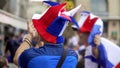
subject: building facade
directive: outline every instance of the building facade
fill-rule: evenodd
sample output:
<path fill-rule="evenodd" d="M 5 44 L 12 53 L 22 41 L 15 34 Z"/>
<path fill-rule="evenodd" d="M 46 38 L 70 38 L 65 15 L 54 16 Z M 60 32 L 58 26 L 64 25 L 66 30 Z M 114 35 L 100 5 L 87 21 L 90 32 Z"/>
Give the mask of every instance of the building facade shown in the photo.
<path fill-rule="evenodd" d="M 0 55 L 4 55 L 4 46 L 6 41 L 5 40 L 6 38 L 11 36 L 11 34 L 17 34 L 18 33 L 19 35 L 20 31 L 18 30 L 27 30 L 27 24 L 25 20 L 27 19 L 27 14 L 28 2 L 29 4 L 28 0 L 0 0 L 0 34 L 2 37 L 2 42 L 0 39 Z M 12 30 L 13 31 L 10 35 L 9 29 L 11 32 L 11 29 L 16 29 L 14 30 L 16 31 Z"/>

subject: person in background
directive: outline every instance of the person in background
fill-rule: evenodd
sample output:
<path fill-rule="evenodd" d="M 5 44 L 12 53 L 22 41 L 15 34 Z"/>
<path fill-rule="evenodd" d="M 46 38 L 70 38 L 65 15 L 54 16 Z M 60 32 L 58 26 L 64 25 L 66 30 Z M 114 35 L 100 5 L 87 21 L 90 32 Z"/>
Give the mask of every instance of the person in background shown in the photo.
<path fill-rule="evenodd" d="M 1 34 L 0 35 L 0 40 L 1 42 L 3 38 Z"/>
<path fill-rule="evenodd" d="M 100 39 L 99 35 L 97 35 L 94 37 L 94 41 L 92 42 L 94 42 L 96 46 L 94 47 L 90 46 L 89 41 L 88 43 L 88 39 L 92 29 L 93 23 L 95 23 L 97 19 L 96 20 L 96 17 L 94 21 L 91 21 L 91 16 L 89 15 L 90 13 L 86 11 L 82 11 L 81 13 L 81 17 L 79 23 L 78 21 L 78 25 L 79 27 L 74 26 L 74 29 L 75 27 L 78 31 L 79 37 L 81 39 L 80 42 L 82 44 L 85 46 L 85 50 L 84 61 L 84 68 L 99 68 L 99 65 L 95 64 L 97 63 L 92 63 L 92 60 L 88 59 L 90 58 L 94 58 L 91 56 L 95 56 L 93 57 L 97 59 L 99 58 L 99 53 L 97 48 L 100 44 Z"/>
<path fill-rule="evenodd" d="M 76 68 L 85 68 L 84 64 L 85 60 L 84 62 L 85 51 L 85 47 L 86 48 L 84 45 L 80 45 L 78 52 L 79 52 L 80 60 L 79 60 Z"/>
<path fill-rule="evenodd" d="M 78 50 L 79 48 L 79 37 L 76 31 L 74 31 L 74 33 L 72 37 L 70 39 L 69 37 L 68 43 L 69 47 L 73 49 L 74 50 Z"/>
<path fill-rule="evenodd" d="M 74 32 L 74 35 L 73 40 L 74 38 L 73 42 L 74 44 L 77 43 L 77 46 L 74 46 L 78 55 L 79 58 L 76 68 L 84 68 L 84 63 L 85 49 L 86 47 L 82 44 L 80 40 L 82 38 L 79 38 L 78 31 L 79 30 L 75 27 L 74 26 L 73 24 L 72 27 L 72 28 Z M 72 40 L 71 39 L 71 41 L 72 41 Z"/>
<path fill-rule="evenodd" d="M 8 67 L 8 63 L 7 59 L 1 56 L 0 57 L 0 68 L 10 68 Z"/>
<path fill-rule="evenodd" d="M 18 48 L 20 44 L 18 40 L 18 36 L 14 35 L 11 39 L 10 38 L 6 44 L 5 53 L 6 54 L 7 54 L 9 50 L 10 55 L 9 53 L 9 56 L 5 56 L 9 58 L 9 62 L 13 63 L 13 58 L 17 49 Z"/>
<path fill-rule="evenodd" d="M 120 47 L 117 47 L 119 46 L 113 43 L 107 39 L 103 37 L 101 37 L 103 32 L 103 21 L 97 16 L 96 16 L 93 14 L 87 11 L 82 11 L 81 13 L 81 17 L 79 23 L 75 26 L 77 27 L 79 36 L 81 40 L 80 39 L 81 43 L 82 43 L 86 46 L 85 51 L 85 58 L 84 56 L 85 60 L 85 68 L 120 68 L 120 57 L 119 59 L 120 53 Z"/>
<path fill-rule="evenodd" d="M 0 32 L 0 55 L 2 55 L 1 49 L 2 51 L 1 47 L 2 49 L 2 43 L 3 37 Z"/>
<path fill-rule="evenodd" d="M 79 41 L 79 37 L 76 30 L 75 32 L 74 30 L 74 33 L 72 37 L 70 39 L 69 37 L 68 43 L 68 47 L 72 49 L 77 53 L 78 57 L 78 61 L 81 59 L 78 51 L 79 51 L 79 45 L 80 47 L 79 43 L 80 39 Z"/>

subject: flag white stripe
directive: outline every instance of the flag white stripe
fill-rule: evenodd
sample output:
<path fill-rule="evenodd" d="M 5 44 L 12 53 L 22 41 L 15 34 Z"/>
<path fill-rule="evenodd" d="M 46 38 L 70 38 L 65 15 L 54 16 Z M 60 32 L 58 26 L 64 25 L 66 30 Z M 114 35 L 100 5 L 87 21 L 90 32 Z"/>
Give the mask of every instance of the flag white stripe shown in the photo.
<path fill-rule="evenodd" d="M 63 28 L 60 33 L 59 36 L 63 36 L 62 35 L 67 26 L 69 22 L 70 21 L 66 21 L 64 26 L 63 27 Z"/>
<path fill-rule="evenodd" d="M 104 46 L 107 53 L 108 59 L 115 67 L 120 61 L 120 48 L 118 47 L 119 46 L 115 44 L 108 40 L 104 38 L 101 38 L 101 42 Z"/>

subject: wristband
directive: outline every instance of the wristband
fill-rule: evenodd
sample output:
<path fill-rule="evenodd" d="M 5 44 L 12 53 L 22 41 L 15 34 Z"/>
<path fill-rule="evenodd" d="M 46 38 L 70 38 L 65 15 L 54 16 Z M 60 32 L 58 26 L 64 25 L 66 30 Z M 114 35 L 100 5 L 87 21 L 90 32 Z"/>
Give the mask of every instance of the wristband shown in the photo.
<path fill-rule="evenodd" d="M 30 41 L 26 38 L 25 37 L 24 42 L 28 43 L 31 48 L 32 46 L 32 45 Z"/>

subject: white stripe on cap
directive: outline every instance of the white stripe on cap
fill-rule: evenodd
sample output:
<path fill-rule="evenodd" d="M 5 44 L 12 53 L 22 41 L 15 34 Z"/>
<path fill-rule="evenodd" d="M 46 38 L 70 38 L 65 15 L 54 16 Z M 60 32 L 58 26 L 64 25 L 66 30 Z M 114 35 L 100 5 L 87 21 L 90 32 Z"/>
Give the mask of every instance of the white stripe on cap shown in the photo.
<path fill-rule="evenodd" d="M 49 8 L 47 9 L 41 14 L 34 14 L 32 18 L 33 19 L 39 19 L 47 12 Z"/>
<path fill-rule="evenodd" d="M 43 16 L 40 14 L 34 14 L 32 18 L 33 19 L 39 19 Z"/>
<path fill-rule="evenodd" d="M 67 12 L 66 11 L 61 13 L 60 11 L 58 15 L 59 16 L 61 16 L 59 15 L 64 14 L 68 16 L 74 16 L 76 12 L 80 9 L 81 5 L 80 5 L 75 8 Z M 69 22 L 70 21 L 66 21 L 64 26 L 63 27 L 63 28 L 60 33 L 59 36 L 62 36 L 63 33 Z"/>
<path fill-rule="evenodd" d="M 79 21 L 78 22 L 79 27 L 81 28 L 89 15 L 90 14 L 82 14 L 82 16 L 81 16 Z"/>
<path fill-rule="evenodd" d="M 76 12 L 80 9 L 81 5 L 80 5 L 75 8 L 67 12 L 63 12 L 62 14 L 64 14 L 68 16 L 74 16 Z"/>
<path fill-rule="evenodd" d="M 98 16 L 96 16 L 91 13 L 90 14 L 90 19 L 96 18 L 97 17 L 98 19 Z"/>
<path fill-rule="evenodd" d="M 63 28 L 60 33 L 59 36 L 63 36 L 62 35 L 66 28 L 69 22 L 70 21 L 66 21 L 63 27 Z"/>
<path fill-rule="evenodd" d="M 89 15 L 90 14 L 82 12 L 81 15 L 81 16 L 78 22 L 79 28 L 75 25 L 72 25 L 73 28 L 77 28 L 80 29 L 83 25 Z"/>

